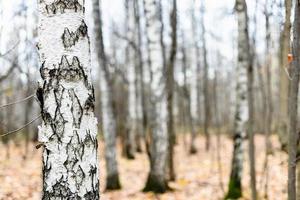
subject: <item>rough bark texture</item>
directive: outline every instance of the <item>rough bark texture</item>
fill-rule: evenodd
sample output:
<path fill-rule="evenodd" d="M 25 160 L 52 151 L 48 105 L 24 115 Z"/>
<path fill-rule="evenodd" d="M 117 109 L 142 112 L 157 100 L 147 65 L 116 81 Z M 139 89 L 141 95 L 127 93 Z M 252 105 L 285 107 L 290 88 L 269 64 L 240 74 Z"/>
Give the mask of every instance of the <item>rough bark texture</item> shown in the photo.
<path fill-rule="evenodd" d="M 278 133 L 282 148 L 283 149 L 287 150 L 288 142 L 288 94 L 289 82 L 288 77 L 286 73 L 286 69 L 287 70 L 289 65 L 288 62 L 288 54 L 290 51 L 290 41 L 291 19 L 292 0 L 285 0 L 285 18 L 284 29 L 282 34 L 281 47 L 280 79 L 280 105 L 279 110 L 280 108 L 279 128 Z"/>
<path fill-rule="evenodd" d="M 105 143 L 105 155 L 107 175 L 106 180 L 106 189 L 111 190 L 120 189 L 119 175 L 118 170 L 116 156 L 116 119 L 113 111 L 112 90 L 112 85 L 105 54 L 103 41 L 101 16 L 99 0 L 93 0 L 93 10 L 94 28 L 93 30 L 95 38 L 95 44 L 94 49 L 96 54 L 96 58 L 99 65 L 100 77 L 101 97 L 102 117 L 103 127 L 103 131 Z"/>
<path fill-rule="evenodd" d="M 42 65 L 40 70 L 43 81 L 37 91 L 37 96 L 40 102 L 43 122 L 39 129 L 39 141 L 44 145 L 43 158 L 43 192 L 42 199 L 88 199 L 90 200 L 99 199 L 98 163 L 97 154 L 97 121 L 94 115 L 94 91 L 90 76 L 90 49 L 89 38 L 87 34 L 87 27 L 84 21 L 84 0 L 49 0 L 47 1 L 41 0 L 38 5 L 39 11 L 39 39 L 38 48 Z"/>
<path fill-rule="evenodd" d="M 292 79 L 290 83 L 289 100 L 289 145 L 288 150 L 289 154 L 288 167 L 288 200 L 296 200 L 296 176 L 297 154 L 297 145 L 299 138 L 297 131 L 297 119 L 298 113 L 297 111 L 298 107 L 297 103 L 298 99 L 299 80 L 300 66 L 300 60 L 298 55 L 300 54 L 300 35 L 299 37 L 300 31 L 300 2 L 296 0 L 295 8 L 295 12 L 293 30 L 293 52 L 294 60 L 290 70 Z"/>
<path fill-rule="evenodd" d="M 147 181 L 144 191 L 165 192 L 167 188 L 167 184 L 166 182 L 165 175 L 167 152 L 168 145 L 167 122 L 167 103 L 165 87 L 166 85 L 164 77 L 164 70 L 162 54 L 162 48 L 160 42 L 161 37 L 160 36 L 161 24 L 159 16 L 158 3 L 156 0 L 144 0 L 144 5 L 146 21 L 146 29 L 148 33 L 148 38 L 149 58 L 151 62 L 151 66 L 152 76 L 150 97 L 151 105 L 150 121 L 152 133 L 150 147 L 149 151 L 150 155 L 150 170 Z"/>
<path fill-rule="evenodd" d="M 238 25 L 238 50 L 237 83 L 237 89 L 236 87 L 237 97 L 234 130 L 234 146 L 230 178 L 228 192 L 225 199 L 236 199 L 242 196 L 241 178 L 242 174 L 243 164 L 243 141 L 246 134 L 247 124 L 248 119 L 249 115 L 248 113 L 247 90 L 247 71 L 250 65 L 249 58 L 249 40 L 247 22 L 247 6 L 245 0 L 236 0 L 235 9 L 237 13 Z"/>

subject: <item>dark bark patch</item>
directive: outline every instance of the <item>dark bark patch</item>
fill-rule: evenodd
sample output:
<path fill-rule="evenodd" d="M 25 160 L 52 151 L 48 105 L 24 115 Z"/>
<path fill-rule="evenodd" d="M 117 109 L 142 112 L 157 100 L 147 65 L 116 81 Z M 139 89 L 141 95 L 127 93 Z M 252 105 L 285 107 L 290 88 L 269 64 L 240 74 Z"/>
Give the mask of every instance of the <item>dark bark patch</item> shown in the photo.
<path fill-rule="evenodd" d="M 78 42 L 80 38 L 85 38 L 83 37 L 87 36 L 87 30 L 88 30 L 87 26 L 83 20 L 82 21 L 82 22 L 78 29 L 74 32 L 71 31 L 67 28 L 66 27 L 62 36 L 62 41 L 65 48 L 69 48 L 73 46 Z"/>
<path fill-rule="evenodd" d="M 121 189 L 121 187 L 119 179 L 119 175 L 117 174 L 111 174 L 113 175 L 108 175 L 106 179 L 106 190 L 108 191 L 113 190 L 117 190 Z"/>
<path fill-rule="evenodd" d="M 143 192 L 148 192 L 161 193 L 165 193 L 169 188 L 166 181 L 165 182 L 164 177 L 159 177 L 161 176 L 154 175 L 150 173 L 147 180 L 145 188 L 144 187 Z"/>
<path fill-rule="evenodd" d="M 51 4 L 45 6 L 47 14 L 56 14 L 60 13 L 61 14 L 65 13 L 66 10 L 73 10 L 75 12 L 79 12 L 77 11 L 83 10 L 83 6 L 77 1 L 79 0 L 57 0 Z"/>

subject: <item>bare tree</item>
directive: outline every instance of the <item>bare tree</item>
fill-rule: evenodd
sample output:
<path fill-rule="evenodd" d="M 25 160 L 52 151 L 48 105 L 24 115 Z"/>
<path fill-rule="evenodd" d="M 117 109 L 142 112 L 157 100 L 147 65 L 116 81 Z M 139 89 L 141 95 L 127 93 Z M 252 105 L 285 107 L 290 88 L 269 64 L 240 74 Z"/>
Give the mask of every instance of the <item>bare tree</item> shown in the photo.
<path fill-rule="evenodd" d="M 108 64 L 105 52 L 103 39 L 102 28 L 102 22 L 100 6 L 99 0 L 93 0 L 93 11 L 94 27 L 93 31 L 95 39 L 95 44 L 94 48 L 97 57 L 97 61 L 99 65 L 100 76 L 101 98 L 102 115 L 103 127 L 103 131 L 105 143 L 105 155 L 107 175 L 106 180 L 106 189 L 110 190 L 117 189 L 121 187 L 120 183 L 117 163 L 116 156 L 116 120 L 115 115 L 113 111 L 112 84 L 110 73 L 108 68 Z"/>
<path fill-rule="evenodd" d="M 204 114 L 205 118 L 204 125 L 204 133 L 206 138 L 206 142 L 205 147 L 206 145 L 206 150 L 209 150 L 210 146 L 210 142 L 209 127 L 211 119 L 210 103 L 209 92 L 209 83 L 208 72 L 209 68 L 207 58 L 206 36 L 206 32 L 205 21 L 204 16 L 205 18 L 205 0 L 202 0 L 201 9 L 200 7 L 201 19 L 200 23 L 201 25 L 201 34 L 203 59 L 204 71 L 203 83 L 204 103 Z"/>
<path fill-rule="evenodd" d="M 165 175 L 168 143 L 167 120 L 168 115 L 167 112 L 167 97 L 165 89 L 166 83 L 164 79 L 164 71 L 162 51 L 160 31 L 161 31 L 161 21 L 159 15 L 158 0 L 144 0 L 144 4 L 146 23 L 146 29 L 148 33 L 148 44 L 150 67 L 152 74 L 150 98 L 151 106 L 150 120 L 152 133 L 149 151 L 150 161 L 150 170 L 144 191 L 165 192 L 167 188 L 167 183 Z"/>
<path fill-rule="evenodd" d="M 229 181 L 228 192 L 225 199 L 236 199 L 242 196 L 241 178 L 242 174 L 243 166 L 243 142 L 246 135 L 248 116 L 247 87 L 247 74 L 250 64 L 251 66 L 250 60 L 249 43 L 248 26 L 247 5 L 245 0 L 236 0 L 235 9 L 237 14 L 238 24 L 238 53 L 237 82 L 236 91 L 237 95 L 236 106 L 234 134 L 233 137 L 234 146 L 232 162 L 230 179 Z"/>
<path fill-rule="evenodd" d="M 177 4 L 176 0 L 173 0 L 173 7 L 170 15 L 171 31 L 171 38 L 172 42 L 170 51 L 169 55 L 169 59 L 167 64 L 166 77 L 167 81 L 166 86 L 167 93 L 168 125 L 168 133 L 169 141 L 168 154 L 169 176 L 170 180 L 174 181 L 175 179 L 174 161 L 173 159 L 174 155 L 175 135 L 174 124 L 173 109 L 173 105 L 174 93 L 173 95 L 174 89 L 174 68 L 176 59 L 177 49 Z"/>

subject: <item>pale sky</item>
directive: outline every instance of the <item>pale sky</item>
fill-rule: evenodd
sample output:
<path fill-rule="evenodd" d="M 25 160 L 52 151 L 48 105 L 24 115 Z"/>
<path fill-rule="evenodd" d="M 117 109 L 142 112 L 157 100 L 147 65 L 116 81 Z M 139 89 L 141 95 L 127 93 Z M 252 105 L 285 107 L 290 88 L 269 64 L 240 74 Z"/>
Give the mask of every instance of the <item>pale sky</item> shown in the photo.
<path fill-rule="evenodd" d="M 236 25 L 236 19 L 233 12 L 234 0 L 205 0 L 206 10 L 205 22 L 208 34 L 206 35 L 207 41 L 207 46 L 209 50 L 209 56 L 210 60 L 214 60 L 214 55 L 210 55 L 218 49 L 219 49 L 222 55 L 228 60 L 232 60 L 236 57 L 232 50 L 235 48 L 235 39 L 237 34 Z M 103 28 L 105 36 L 105 44 L 109 43 L 108 39 L 112 21 L 119 25 L 124 23 L 124 0 L 102 0 L 103 8 L 103 16 L 104 26 Z M 0 51 L 3 52 L 12 44 L 8 44 L 4 41 L 8 41 L 7 37 L 9 37 L 12 30 L 19 20 L 13 16 L 17 9 L 20 9 L 16 5 L 25 0 L 2 0 L 2 6 L 0 5 L 3 9 L 3 20 L 0 19 L 0 26 L 2 25 L 3 32 L 1 41 L 0 42 Z M 190 11 L 193 0 L 178 0 L 178 14 L 181 25 L 188 34 L 191 34 L 191 23 L 189 11 Z M 261 13 L 262 13 L 263 7 L 265 0 L 259 0 L 258 19 L 258 40 L 257 44 L 258 52 L 262 53 L 264 50 L 264 43 L 262 42 L 264 38 L 264 19 Z M 248 0 L 249 16 L 251 19 L 254 12 L 255 4 L 255 0 Z M 27 4 L 29 4 L 30 9 L 34 11 L 36 8 L 36 0 L 26 0 Z M 91 1 L 86 1 L 87 5 L 87 11 L 89 11 Z M 165 0 L 162 4 L 168 4 L 171 0 Z M 215 37 L 220 38 L 220 41 L 216 41 Z M 197 4 L 199 8 L 199 0 L 196 0 Z M 88 12 L 86 16 L 90 16 Z M 90 17 L 88 17 L 88 21 L 90 21 Z M 277 32 L 273 35 L 279 34 Z M 213 33 L 214 37 L 210 34 Z"/>

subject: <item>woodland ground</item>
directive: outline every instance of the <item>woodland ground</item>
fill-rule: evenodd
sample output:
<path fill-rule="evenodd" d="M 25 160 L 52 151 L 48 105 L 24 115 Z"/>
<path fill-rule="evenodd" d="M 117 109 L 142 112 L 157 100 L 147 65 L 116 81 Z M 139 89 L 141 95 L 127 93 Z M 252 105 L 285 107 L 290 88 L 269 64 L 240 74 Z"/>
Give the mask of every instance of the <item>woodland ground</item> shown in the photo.
<path fill-rule="evenodd" d="M 188 152 L 187 138 L 180 138 L 176 148 L 176 153 L 175 164 L 177 176 L 177 181 L 169 184 L 174 191 L 161 195 L 155 195 L 152 193 L 143 193 L 141 192 L 147 177 L 147 173 L 149 169 L 147 154 L 137 154 L 136 160 L 128 160 L 121 157 L 120 145 L 118 145 L 118 157 L 121 180 L 123 189 L 115 192 L 104 192 L 105 178 L 105 162 L 103 156 L 103 143 L 100 141 L 101 200 L 145 200 L 149 199 L 158 200 L 213 200 L 222 199 L 224 194 L 220 186 L 220 175 L 218 167 L 216 148 L 216 137 L 212 137 L 213 146 L 209 152 L 206 152 L 204 148 L 204 139 L 201 135 L 197 139 L 198 154 L 190 156 Z M 23 160 L 22 156 L 25 148 L 21 145 L 18 146 L 11 144 L 11 152 L 10 159 L 6 159 L 5 145 L 0 144 L 0 200 L 36 200 L 40 199 L 41 183 L 41 149 L 36 150 L 33 143 L 30 147 L 30 154 L 28 160 Z M 286 200 L 287 166 L 287 157 L 286 153 L 280 151 L 277 139 L 273 135 L 272 140 L 274 149 L 274 153 L 269 156 L 269 179 L 268 194 L 270 200 Z M 264 199 L 265 183 L 264 178 L 267 176 L 263 169 L 265 159 L 264 142 L 264 137 L 259 135 L 255 139 L 256 145 L 257 179 L 260 199 Z M 232 142 L 227 136 L 221 136 L 221 150 L 222 178 L 224 182 L 224 189 L 227 190 L 227 183 L 230 171 L 232 148 Z M 249 183 L 249 168 L 248 155 L 246 151 L 243 177 L 244 199 L 249 199 L 250 194 Z M 248 143 L 245 143 L 246 147 Z"/>

